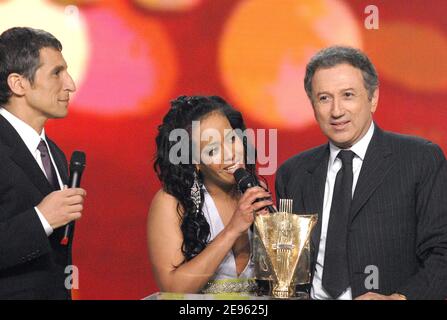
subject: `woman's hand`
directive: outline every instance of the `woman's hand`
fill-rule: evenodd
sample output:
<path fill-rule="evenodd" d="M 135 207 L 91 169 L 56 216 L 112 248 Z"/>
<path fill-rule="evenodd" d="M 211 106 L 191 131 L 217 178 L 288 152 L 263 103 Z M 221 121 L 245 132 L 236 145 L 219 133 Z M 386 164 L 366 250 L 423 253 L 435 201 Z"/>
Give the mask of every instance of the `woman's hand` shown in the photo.
<path fill-rule="evenodd" d="M 247 230 L 251 225 L 254 221 L 255 214 L 261 209 L 269 205 L 272 205 L 271 194 L 260 187 L 253 187 L 248 189 L 242 196 L 239 201 L 236 209 L 232 217 L 227 226 L 227 231 L 231 233 L 237 237 Z M 256 202 L 254 202 L 258 199 L 262 199 L 265 198 L 267 199 Z M 258 212 L 263 213 L 264 209 Z"/>

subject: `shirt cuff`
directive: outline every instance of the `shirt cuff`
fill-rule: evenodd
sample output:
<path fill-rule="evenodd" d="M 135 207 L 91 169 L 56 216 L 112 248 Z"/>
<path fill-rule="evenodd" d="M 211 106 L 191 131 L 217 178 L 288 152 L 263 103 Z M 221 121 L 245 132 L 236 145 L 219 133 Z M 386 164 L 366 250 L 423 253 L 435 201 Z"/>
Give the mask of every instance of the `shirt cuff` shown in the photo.
<path fill-rule="evenodd" d="M 53 232 L 54 231 L 53 229 L 45 218 L 42 214 L 37 207 L 33 208 L 35 209 L 44 229 L 47 236 L 50 236 Z"/>

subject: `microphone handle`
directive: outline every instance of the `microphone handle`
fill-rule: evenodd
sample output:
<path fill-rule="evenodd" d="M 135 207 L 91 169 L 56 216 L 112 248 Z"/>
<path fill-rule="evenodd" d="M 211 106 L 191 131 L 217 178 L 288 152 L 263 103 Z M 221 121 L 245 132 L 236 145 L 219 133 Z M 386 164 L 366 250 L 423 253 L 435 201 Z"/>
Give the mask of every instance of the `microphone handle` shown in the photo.
<path fill-rule="evenodd" d="M 80 186 L 80 175 L 78 171 L 73 171 L 70 177 L 69 186 L 71 188 L 76 188 Z M 60 243 L 62 245 L 67 245 L 68 243 L 68 237 L 70 229 L 71 222 L 70 222 L 65 226 L 64 235 Z"/>
<path fill-rule="evenodd" d="M 277 212 L 272 205 L 269 205 L 263 208 L 267 208 L 270 213 L 274 213 Z M 271 200 L 271 198 L 259 198 L 254 201 L 257 202 L 265 200 Z"/>
<path fill-rule="evenodd" d="M 73 171 L 70 177 L 70 181 L 69 188 L 78 188 L 80 185 L 80 176 L 78 171 Z"/>
<path fill-rule="evenodd" d="M 279 212 L 271 205 L 268 206 L 264 207 L 265 208 L 271 213 Z M 246 190 L 253 187 L 260 187 L 265 190 L 267 191 L 269 190 L 267 190 L 259 184 L 257 185 L 249 185 L 249 186 Z M 257 202 L 267 200 L 272 200 L 272 198 L 259 198 L 254 201 Z"/>
<path fill-rule="evenodd" d="M 267 191 L 268 191 L 266 188 L 262 187 L 258 181 L 257 177 L 254 178 L 257 180 L 256 183 L 248 183 L 247 187 L 244 191 L 244 192 L 248 189 L 252 187 L 254 187 L 258 186 Z M 264 208 L 267 208 L 270 213 L 274 213 L 278 211 L 271 205 L 269 205 Z M 260 198 L 255 200 L 255 202 L 257 202 L 265 200 L 271 200 L 271 198 Z"/>

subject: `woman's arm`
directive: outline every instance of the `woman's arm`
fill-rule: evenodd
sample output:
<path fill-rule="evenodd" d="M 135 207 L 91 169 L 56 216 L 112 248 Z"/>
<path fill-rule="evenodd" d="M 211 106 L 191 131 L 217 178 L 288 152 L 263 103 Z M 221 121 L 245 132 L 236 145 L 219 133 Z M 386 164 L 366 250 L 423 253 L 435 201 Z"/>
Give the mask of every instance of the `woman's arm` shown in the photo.
<path fill-rule="evenodd" d="M 181 222 L 177 210 L 177 200 L 172 196 L 161 190 L 154 197 L 149 213 L 147 229 L 149 256 L 155 278 L 161 291 L 170 292 L 196 293 L 204 286 L 213 275 L 224 258 L 240 235 L 248 229 L 253 222 L 253 211 L 272 203 L 268 200 L 252 203 L 258 198 L 266 198 L 270 195 L 260 188 L 250 188 L 241 198 L 231 220 L 228 224 L 201 253 L 186 263 L 181 264 L 184 258 L 181 250 L 183 239 L 180 227 Z"/>

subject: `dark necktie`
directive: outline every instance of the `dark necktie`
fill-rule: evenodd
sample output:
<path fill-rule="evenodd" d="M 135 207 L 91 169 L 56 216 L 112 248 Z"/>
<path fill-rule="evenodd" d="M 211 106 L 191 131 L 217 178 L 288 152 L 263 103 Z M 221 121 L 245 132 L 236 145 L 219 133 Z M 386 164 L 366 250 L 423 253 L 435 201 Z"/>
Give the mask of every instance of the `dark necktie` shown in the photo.
<path fill-rule="evenodd" d="M 353 176 L 352 161 L 355 154 L 349 150 L 341 150 L 337 156 L 342 162 L 342 167 L 338 172 L 336 176 L 327 232 L 322 282 L 324 289 L 335 299 L 341 295 L 345 289 L 349 288 L 349 273 L 347 257 L 347 234 L 349 215 L 352 199 L 352 192 Z"/>
<path fill-rule="evenodd" d="M 54 190 L 59 190 L 60 188 L 55 169 L 52 163 L 48 149 L 46 143 L 42 139 L 38 145 L 38 149 L 40 152 L 41 157 L 45 172 L 48 180 L 51 186 L 52 185 L 53 186 Z"/>

